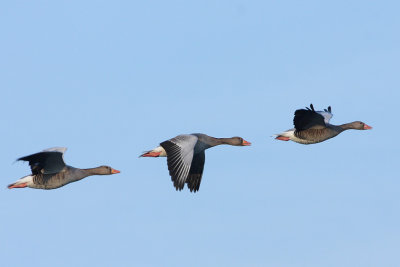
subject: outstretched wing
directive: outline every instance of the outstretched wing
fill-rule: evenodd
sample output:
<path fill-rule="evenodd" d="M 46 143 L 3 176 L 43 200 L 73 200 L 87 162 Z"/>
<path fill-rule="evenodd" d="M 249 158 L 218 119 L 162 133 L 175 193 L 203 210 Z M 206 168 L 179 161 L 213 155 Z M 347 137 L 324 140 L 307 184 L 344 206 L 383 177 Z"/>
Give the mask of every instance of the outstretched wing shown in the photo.
<path fill-rule="evenodd" d="M 40 174 L 53 174 L 58 172 L 62 170 L 66 165 L 63 159 L 63 154 L 67 148 L 57 147 L 56 148 L 52 148 L 44 150 L 44 151 L 23 157 L 17 159 L 23 161 L 28 161 L 33 175 Z"/>
<path fill-rule="evenodd" d="M 324 119 L 325 124 L 328 124 L 333 115 L 331 111 L 331 106 L 330 106 L 326 109 L 323 110 L 325 111 L 318 111 L 316 112 L 324 117 Z"/>
<path fill-rule="evenodd" d="M 191 192 L 195 192 L 199 190 L 200 185 L 202 177 L 205 161 L 205 153 L 203 150 L 202 152 L 195 155 L 194 155 L 188 177 L 187 178 L 187 185 Z"/>
<path fill-rule="evenodd" d="M 170 175 L 176 189 L 181 190 L 183 189 L 188 176 L 189 172 L 191 168 L 194 151 L 194 148 L 198 140 L 197 136 L 191 135 L 179 135 L 169 140 L 165 141 L 160 144 L 165 150 L 167 154 L 167 162 Z"/>
<path fill-rule="evenodd" d="M 312 104 L 310 104 L 310 108 L 296 110 L 294 115 L 294 120 L 293 120 L 296 131 L 300 131 L 305 130 L 312 128 L 317 129 L 321 129 L 326 127 L 325 119 L 324 116 L 316 112 Z"/>

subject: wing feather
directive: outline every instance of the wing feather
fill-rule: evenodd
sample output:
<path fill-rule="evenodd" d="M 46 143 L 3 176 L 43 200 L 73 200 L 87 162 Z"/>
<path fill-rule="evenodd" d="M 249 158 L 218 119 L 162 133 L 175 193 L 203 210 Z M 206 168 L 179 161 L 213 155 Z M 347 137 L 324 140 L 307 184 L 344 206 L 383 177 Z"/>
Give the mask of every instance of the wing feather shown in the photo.
<path fill-rule="evenodd" d="M 52 174 L 60 172 L 66 165 L 63 159 L 63 154 L 67 148 L 51 148 L 38 153 L 33 154 L 16 159 L 22 161 L 28 161 L 33 175 L 40 174 Z"/>
<path fill-rule="evenodd" d="M 300 131 L 305 130 L 312 128 L 317 129 L 321 129 L 326 127 L 326 122 L 325 124 L 324 116 L 315 111 L 313 106 L 311 103 L 310 108 L 304 109 L 300 109 L 295 111 L 294 118 L 293 122 L 296 129 L 296 131 Z"/>
<path fill-rule="evenodd" d="M 203 150 L 202 152 L 195 155 L 194 155 L 189 173 L 187 180 L 187 185 L 191 192 L 195 192 L 199 190 L 200 185 L 203 173 L 204 166 L 205 162 L 205 154 Z"/>
<path fill-rule="evenodd" d="M 197 142 L 198 138 L 193 135 L 180 135 L 169 140 L 165 141 L 160 144 L 165 150 L 167 154 L 167 161 L 169 173 L 176 189 L 181 190 L 183 189 L 191 167 L 194 152 L 194 148 Z"/>
<path fill-rule="evenodd" d="M 332 112 L 331 111 L 331 106 L 330 106 L 326 109 L 323 110 L 325 111 L 318 111 L 316 112 L 324 117 L 324 120 L 325 124 L 328 124 L 330 120 L 333 116 Z"/>

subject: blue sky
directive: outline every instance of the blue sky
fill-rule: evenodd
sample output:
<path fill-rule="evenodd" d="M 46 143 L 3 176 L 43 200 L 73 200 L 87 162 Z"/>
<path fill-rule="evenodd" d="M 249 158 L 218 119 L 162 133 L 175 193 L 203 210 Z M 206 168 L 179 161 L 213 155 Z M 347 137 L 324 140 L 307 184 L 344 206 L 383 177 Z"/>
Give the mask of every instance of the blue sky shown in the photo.
<path fill-rule="evenodd" d="M 398 1 L 337 1 L 330 3 L 318 1 L 6 1 L 0 10 L 1 48 L 0 72 L 2 137 L 0 158 L 3 172 L 0 193 L 0 266 L 399 266 L 400 232 L 400 184 L 398 172 L 399 151 L 397 114 L 399 103 L 400 22 Z M 187 190 L 176 192 L 170 180 L 165 159 L 138 158 L 139 154 L 178 134 L 199 132 L 218 137 L 241 136 L 254 144 L 250 147 L 221 146 L 207 150 L 205 169 L 200 191 L 194 195 Z M 8 184 L 29 173 L 29 166 L 14 159 L 54 146 L 68 146 L 64 159 L 71 166 L 85 168 L 106 164 L 121 171 L 119 175 L 91 177 L 56 190 L 6 189 Z M 373 131 L 349 131 L 323 143 L 308 146 L 274 140 L 271 135 L 292 127 L 293 111 L 311 103 L 319 110 L 331 105 L 334 116 L 330 122 L 337 124 L 360 120 L 374 127 Z"/>

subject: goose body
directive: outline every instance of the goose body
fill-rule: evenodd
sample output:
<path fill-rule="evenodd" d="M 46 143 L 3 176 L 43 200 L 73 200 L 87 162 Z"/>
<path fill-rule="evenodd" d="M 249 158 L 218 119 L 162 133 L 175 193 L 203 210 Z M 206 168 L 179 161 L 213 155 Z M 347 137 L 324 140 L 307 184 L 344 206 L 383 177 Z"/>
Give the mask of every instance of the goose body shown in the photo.
<path fill-rule="evenodd" d="M 199 190 L 205 162 L 205 150 L 215 146 L 224 144 L 236 146 L 248 146 L 252 144 L 240 137 L 224 138 L 216 138 L 203 134 L 196 133 L 194 134 L 183 134 L 162 142 L 159 146 L 152 150 L 142 154 L 141 157 L 167 157 L 167 163 L 170 175 L 176 190 L 183 190 L 185 182 L 192 193 Z"/>
<path fill-rule="evenodd" d="M 365 130 L 372 129 L 372 127 L 360 121 L 356 121 L 340 125 L 334 125 L 329 123 L 333 115 L 330 106 L 322 111 L 315 111 L 313 106 L 311 103 L 310 108 L 296 110 L 293 122 L 295 127 L 276 135 L 276 139 L 284 141 L 288 141 L 290 140 L 302 144 L 313 144 L 321 142 L 334 137 L 346 130 L 352 129 L 359 130 Z"/>
<path fill-rule="evenodd" d="M 31 168 L 32 174 L 24 177 L 18 180 L 14 183 L 8 186 L 9 189 L 16 188 L 21 188 L 28 187 L 38 189 L 56 189 L 72 182 L 75 182 L 92 175 L 106 175 L 118 173 L 120 172 L 108 166 L 101 166 L 96 168 L 82 169 L 72 167 L 65 164 L 63 159 L 63 155 L 67 148 L 52 148 L 31 155 L 19 158 L 20 161 L 28 161 Z"/>

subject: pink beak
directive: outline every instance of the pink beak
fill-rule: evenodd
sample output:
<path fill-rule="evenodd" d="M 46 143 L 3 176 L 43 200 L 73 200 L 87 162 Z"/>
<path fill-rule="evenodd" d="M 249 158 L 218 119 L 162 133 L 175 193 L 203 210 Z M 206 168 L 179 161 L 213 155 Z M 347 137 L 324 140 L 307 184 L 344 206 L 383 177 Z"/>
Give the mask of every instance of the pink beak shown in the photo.
<path fill-rule="evenodd" d="M 113 169 L 111 171 L 112 174 L 116 174 L 121 172 L 120 171 Z"/>
<path fill-rule="evenodd" d="M 251 143 L 245 140 L 244 139 L 242 145 L 245 146 L 250 146 L 251 144 Z"/>
<path fill-rule="evenodd" d="M 373 128 L 372 127 L 366 124 L 364 124 L 364 130 L 368 130 Z"/>

